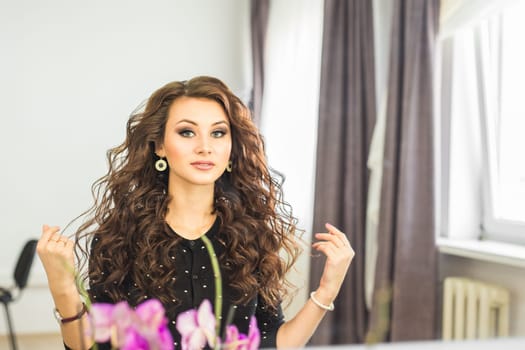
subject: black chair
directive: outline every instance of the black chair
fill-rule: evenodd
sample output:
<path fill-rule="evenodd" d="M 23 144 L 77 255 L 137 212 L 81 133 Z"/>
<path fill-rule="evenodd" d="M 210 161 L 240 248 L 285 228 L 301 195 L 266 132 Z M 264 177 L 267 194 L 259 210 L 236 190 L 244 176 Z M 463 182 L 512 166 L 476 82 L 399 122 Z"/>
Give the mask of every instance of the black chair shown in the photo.
<path fill-rule="evenodd" d="M 14 276 L 15 286 L 9 289 L 0 287 L 0 300 L 4 305 L 7 322 L 9 330 L 9 334 L 11 349 L 17 350 L 17 346 L 9 310 L 9 304 L 19 298 L 23 289 L 26 287 L 30 271 L 34 258 L 36 247 L 38 240 L 32 239 L 25 243 L 22 251 L 19 256 L 14 272 Z"/>

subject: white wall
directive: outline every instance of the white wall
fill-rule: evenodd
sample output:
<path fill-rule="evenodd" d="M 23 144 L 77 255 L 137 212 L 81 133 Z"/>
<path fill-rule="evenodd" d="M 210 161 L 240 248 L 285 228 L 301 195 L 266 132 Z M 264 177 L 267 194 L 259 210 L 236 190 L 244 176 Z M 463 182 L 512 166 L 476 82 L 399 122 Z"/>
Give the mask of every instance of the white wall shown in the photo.
<path fill-rule="evenodd" d="M 2 165 L 0 188 L 0 217 L 2 224 L 0 239 L 0 286 L 12 285 L 12 271 L 22 245 L 29 237 L 38 237 L 43 223 L 63 226 L 91 205 L 90 185 L 105 172 L 105 151 L 123 140 L 126 120 L 133 109 L 158 87 L 170 81 L 186 79 L 196 75 L 213 75 L 222 79 L 241 96 L 245 96 L 251 84 L 251 61 L 249 43 L 249 1 L 229 0 L 156 0 L 152 1 L 104 0 L 79 1 L 53 0 L 44 1 L 30 0 L 14 1 L 0 0 L 0 158 Z M 11 307 L 17 332 L 53 332 L 58 330 L 51 312 L 53 305 L 46 287 L 44 272 L 36 258 L 29 285 L 22 298 Z M 6 332 L 6 323 L 0 317 L 0 333 Z"/>

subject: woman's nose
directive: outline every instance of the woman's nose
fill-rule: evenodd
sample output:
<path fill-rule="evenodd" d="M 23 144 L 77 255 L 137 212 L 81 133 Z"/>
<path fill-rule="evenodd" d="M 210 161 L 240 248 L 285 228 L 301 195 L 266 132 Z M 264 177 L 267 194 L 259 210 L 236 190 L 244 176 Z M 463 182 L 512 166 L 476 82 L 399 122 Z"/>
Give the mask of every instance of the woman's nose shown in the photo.
<path fill-rule="evenodd" d="M 198 154 L 207 154 L 211 153 L 212 149 L 210 140 L 207 137 L 203 136 L 204 137 L 199 137 L 199 138 L 196 150 Z"/>

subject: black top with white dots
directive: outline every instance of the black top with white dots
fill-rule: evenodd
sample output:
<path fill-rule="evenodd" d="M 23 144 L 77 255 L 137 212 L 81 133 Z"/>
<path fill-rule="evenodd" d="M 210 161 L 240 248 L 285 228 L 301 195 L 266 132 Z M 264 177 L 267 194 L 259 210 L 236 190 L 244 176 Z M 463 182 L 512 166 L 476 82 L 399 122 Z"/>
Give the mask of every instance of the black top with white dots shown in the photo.
<path fill-rule="evenodd" d="M 215 289 L 214 276 L 209 255 L 202 239 L 190 240 L 182 238 L 181 243 L 177 245 L 172 257 L 175 270 L 175 294 L 178 300 L 175 305 L 165 306 L 170 329 L 174 340 L 175 350 L 180 348 L 180 335 L 176 329 L 176 319 L 179 313 L 192 309 L 198 308 L 204 299 L 208 299 L 213 304 L 215 297 Z M 269 308 L 261 297 L 257 296 L 244 305 L 238 305 L 234 303 L 235 290 L 225 282 L 224 276 L 225 270 L 221 265 L 221 273 L 223 277 L 223 297 L 221 335 L 227 323 L 223 320 L 232 320 L 229 324 L 235 324 L 241 333 L 248 334 L 249 322 L 252 315 L 256 317 L 257 323 L 261 336 L 260 348 L 275 348 L 277 331 L 284 322 L 284 317 L 280 305 L 276 310 Z M 212 243 L 217 256 L 221 255 L 225 248 L 218 238 L 218 233 L 221 220 L 217 219 L 206 235 Z M 93 302 L 114 302 L 102 291 L 98 290 L 95 286 L 91 286 L 90 295 Z M 140 292 L 133 283 L 128 283 L 125 287 L 127 295 L 135 295 Z M 101 350 L 110 349 L 109 344 L 101 344 L 97 347 Z M 148 299 L 148 295 L 141 295 L 139 299 Z M 96 238 L 92 244 L 96 244 Z"/>

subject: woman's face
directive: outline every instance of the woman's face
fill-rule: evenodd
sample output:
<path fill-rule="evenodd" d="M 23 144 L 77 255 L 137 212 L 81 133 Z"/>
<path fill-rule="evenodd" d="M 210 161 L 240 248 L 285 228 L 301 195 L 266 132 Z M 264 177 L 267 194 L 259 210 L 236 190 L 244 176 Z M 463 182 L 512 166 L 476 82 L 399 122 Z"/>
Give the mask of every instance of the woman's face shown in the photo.
<path fill-rule="evenodd" d="M 157 155 L 166 158 L 170 169 L 170 185 L 182 186 L 193 185 L 211 185 L 223 174 L 230 158 L 232 144 L 230 124 L 227 116 L 221 105 L 214 100 L 202 98 L 180 97 L 175 100 L 169 108 L 163 144 L 156 151 Z"/>

